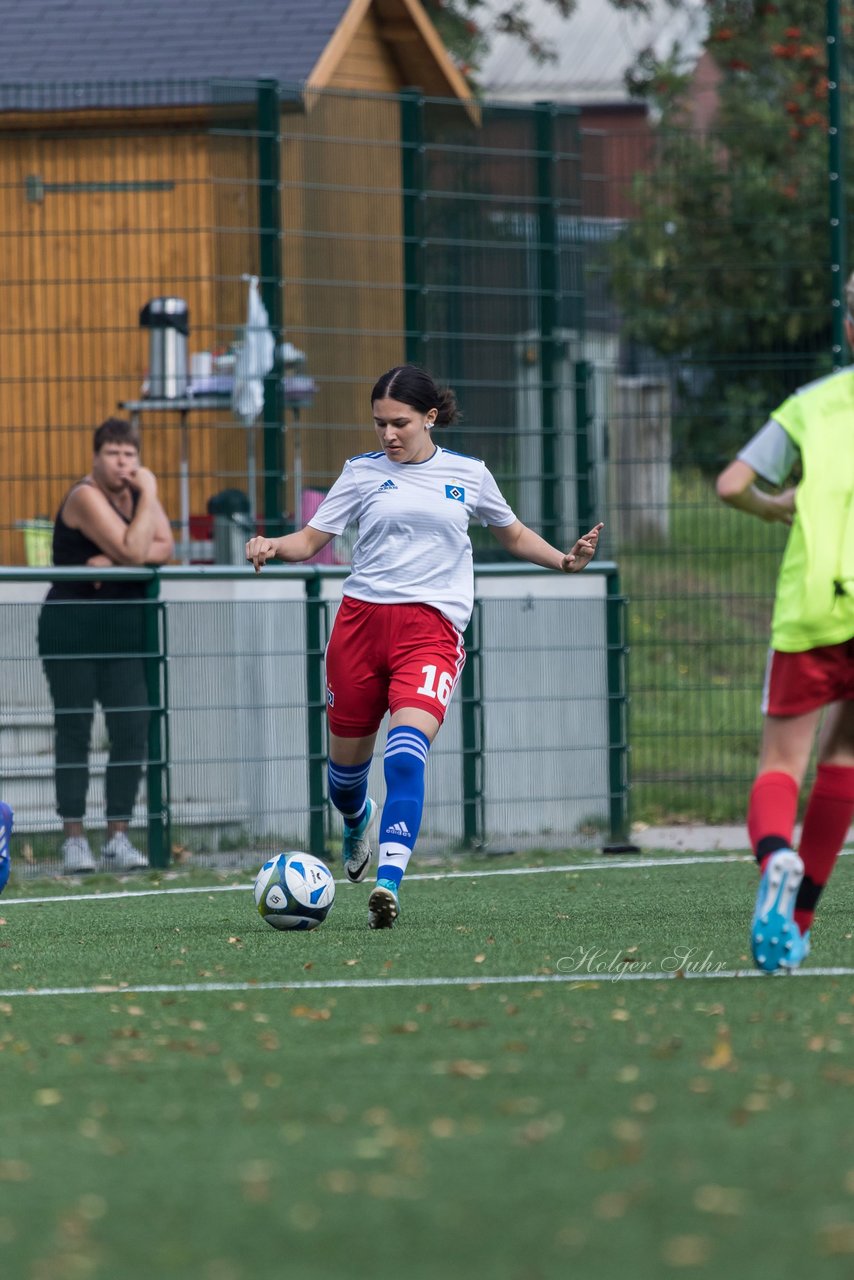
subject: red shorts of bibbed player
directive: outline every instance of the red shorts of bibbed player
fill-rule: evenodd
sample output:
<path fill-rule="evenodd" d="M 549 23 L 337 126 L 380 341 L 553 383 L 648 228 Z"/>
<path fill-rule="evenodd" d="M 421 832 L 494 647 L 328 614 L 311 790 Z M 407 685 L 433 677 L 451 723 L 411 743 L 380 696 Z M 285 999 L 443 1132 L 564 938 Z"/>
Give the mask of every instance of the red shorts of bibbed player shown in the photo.
<path fill-rule="evenodd" d="M 762 713 L 773 716 L 793 716 L 802 715 L 835 702 L 854 699 L 854 639 L 841 643 L 798 652 L 769 651 L 762 702 Z"/>
<path fill-rule="evenodd" d="M 427 710 L 441 723 L 465 662 L 462 635 L 439 610 L 424 604 L 380 604 L 344 597 L 335 621 L 326 653 L 327 714 L 330 731 L 339 737 L 362 737 L 375 733 L 386 711 L 410 707 Z"/>

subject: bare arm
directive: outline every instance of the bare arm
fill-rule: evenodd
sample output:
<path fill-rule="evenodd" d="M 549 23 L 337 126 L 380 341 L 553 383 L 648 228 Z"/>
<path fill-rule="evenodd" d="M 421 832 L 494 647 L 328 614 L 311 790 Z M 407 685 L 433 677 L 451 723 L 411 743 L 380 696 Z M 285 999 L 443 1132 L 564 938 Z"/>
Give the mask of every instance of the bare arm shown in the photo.
<path fill-rule="evenodd" d="M 309 559 L 325 547 L 337 535 L 321 531 L 307 525 L 297 532 L 275 539 L 269 539 L 260 535 L 249 540 L 246 545 L 246 557 L 253 565 L 257 574 L 268 560 L 276 559 L 289 563 L 298 563 Z"/>
<path fill-rule="evenodd" d="M 599 523 L 575 543 L 572 549 L 565 553 L 552 546 L 527 526 L 516 520 L 513 524 L 503 527 L 490 525 L 490 531 L 503 548 L 516 557 L 541 566 L 565 573 L 576 572 L 585 567 L 594 556 L 603 524 Z"/>
<path fill-rule="evenodd" d="M 140 468 L 132 482 L 139 495 L 136 509 L 129 523 L 124 521 L 101 490 L 90 484 L 79 486 L 67 500 L 64 516 L 70 527 L 76 528 L 97 545 L 112 564 L 129 566 L 163 563 L 171 557 L 174 547 L 168 520 L 158 499 L 156 481 L 152 473 L 145 468 Z"/>
<path fill-rule="evenodd" d="M 716 483 L 717 495 L 728 505 L 768 522 L 781 522 L 790 526 L 794 514 L 796 488 L 789 488 L 776 495 L 764 493 L 756 487 L 757 473 L 744 461 L 736 459 L 721 472 Z"/>

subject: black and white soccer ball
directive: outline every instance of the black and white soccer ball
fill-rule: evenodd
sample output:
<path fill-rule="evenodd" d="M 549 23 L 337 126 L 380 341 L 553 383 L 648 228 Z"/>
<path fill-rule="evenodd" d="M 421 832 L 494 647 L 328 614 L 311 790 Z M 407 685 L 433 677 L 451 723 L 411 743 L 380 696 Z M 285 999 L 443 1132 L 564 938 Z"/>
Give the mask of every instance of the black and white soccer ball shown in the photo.
<path fill-rule="evenodd" d="M 319 859 L 307 853 L 292 851 L 278 854 L 263 865 L 256 878 L 254 886 L 254 899 L 261 918 L 274 928 L 281 930 L 312 930 L 323 922 L 333 905 L 335 897 L 335 884 L 329 868 Z"/>

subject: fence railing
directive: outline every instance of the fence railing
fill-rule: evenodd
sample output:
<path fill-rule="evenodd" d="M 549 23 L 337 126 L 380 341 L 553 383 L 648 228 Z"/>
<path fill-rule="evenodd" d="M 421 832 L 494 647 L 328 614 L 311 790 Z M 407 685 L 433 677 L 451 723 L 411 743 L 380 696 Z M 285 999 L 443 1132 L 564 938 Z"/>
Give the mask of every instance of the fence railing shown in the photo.
<path fill-rule="evenodd" d="M 115 663 L 138 664 L 145 673 L 146 705 L 115 695 L 96 720 L 91 748 L 87 825 L 95 833 L 104 826 L 111 738 L 123 737 L 122 717 L 146 717 L 145 789 L 133 806 L 132 834 L 145 841 L 151 866 L 166 866 L 176 850 L 199 859 L 224 850 L 259 856 L 274 848 L 304 848 L 324 857 L 340 842 L 340 822 L 326 799 L 326 736 L 323 655 L 347 570 L 327 566 L 268 567 L 260 578 L 242 567 L 204 567 L 151 570 L 0 569 L 0 796 L 16 808 L 16 829 L 32 848 L 37 865 L 54 865 L 61 825 L 54 813 L 55 791 L 82 761 L 54 755 L 54 734 L 62 715 L 86 714 L 83 673 L 93 664 L 102 672 Z M 628 773 L 625 606 L 615 565 L 603 562 L 571 578 L 521 566 L 485 566 L 477 571 L 475 612 L 466 637 L 468 656 L 464 677 L 430 758 L 427 802 L 420 846 L 436 855 L 462 847 L 503 853 L 522 848 L 621 847 L 628 837 Z M 101 580 L 136 583 L 147 593 L 141 601 L 43 603 L 46 583 Z M 46 650 L 39 620 L 47 607 L 56 612 L 69 644 Z M 44 659 L 63 666 L 63 689 L 80 689 L 54 708 Z M 126 636 L 130 609 L 143 616 L 137 648 L 115 652 L 114 635 Z M 382 796 L 382 729 L 370 784 Z M 72 642 L 82 618 L 86 647 Z M 96 630 L 86 624 L 86 611 L 96 610 Z M 118 768 L 140 765 L 125 755 Z"/>

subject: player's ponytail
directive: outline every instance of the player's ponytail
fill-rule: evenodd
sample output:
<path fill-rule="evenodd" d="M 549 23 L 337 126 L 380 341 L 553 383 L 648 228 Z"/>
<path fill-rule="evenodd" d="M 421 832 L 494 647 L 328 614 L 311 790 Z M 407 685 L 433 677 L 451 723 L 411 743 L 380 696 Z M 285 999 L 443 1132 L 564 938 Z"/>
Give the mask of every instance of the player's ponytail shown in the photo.
<path fill-rule="evenodd" d="M 455 394 L 451 388 L 438 386 L 429 373 L 416 365 L 403 365 L 390 369 L 378 379 L 371 392 L 371 405 L 380 399 L 391 398 L 427 414 L 432 408 L 437 410 L 435 425 L 439 427 L 451 425 L 459 420 L 460 416 Z"/>

